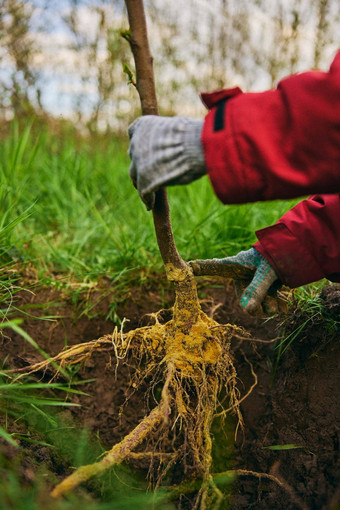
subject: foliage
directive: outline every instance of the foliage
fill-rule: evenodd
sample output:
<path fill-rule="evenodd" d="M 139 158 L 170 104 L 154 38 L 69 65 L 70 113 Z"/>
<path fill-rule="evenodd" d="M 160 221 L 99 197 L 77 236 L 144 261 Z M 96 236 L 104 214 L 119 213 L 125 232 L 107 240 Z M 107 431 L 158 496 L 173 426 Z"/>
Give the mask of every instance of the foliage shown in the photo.
<path fill-rule="evenodd" d="M 340 320 L 333 317 L 329 314 L 324 300 L 321 296 L 320 291 L 324 282 L 316 282 L 316 283 L 299 288 L 295 290 L 291 298 L 291 313 L 283 320 L 281 328 L 282 332 L 281 337 L 276 347 L 276 359 L 274 365 L 273 375 L 275 375 L 282 357 L 293 343 L 300 341 L 305 337 L 309 337 L 311 332 L 317 325 L 319 329 L 321 324 L 324 331 L 324 340 L 318 348 L 319 349 L 326 343 L 330 342 L 335 339 L 340 328 Z M 315 355 L 312 340 L 308 341 L 310 355 Z"/>
<path fill-rule="evenodd" d="M 5 510 L 27 510 L 41 510 L 47 507 L 58 510 L 82 509 L 86 510 L 127 509 L 133 507 L 137 509 L 145 508 L 146 503 L 159 504 L 158 508 L 171 508 L 166 504 L 167 494 L 163 491 L 153 494 L 147 494 L 145 482 L 125 467 L 118 468 L 110 473 L 94 486 L 92 498 L 73 495 L 66 501 L 54 501 L 50 495 L 50 484 L 56 482 L 54 473 L 49 471 L 47 462 L 38 463 L 32 452 L 40 452 L 41 459 L 51 456 L 59 463 L 66 462 L 76 466 L 94 460 L 105 452 L 98 438 L 91 437 L 86 429 L 79 430 L 77 423 L 59 413 L 48 410 L 56 406 L 63 407 L 72 406 L 72 392 L 85 394 L 64 383 L 38 383 L 30 381 L 16 382 L 7 375 L 0 375 L 0 392 L 2 404 L 0 408 L 0 422 L 5 425 L 0 427 L 0 469 L 2 473 L 0 485 L 0 507 Z M 65 392 L 70 398 L 61 397 Z M 100 502 L 95 499 L 100 493 Z M 10 447 L 6 448 L 3 441 Z"/>

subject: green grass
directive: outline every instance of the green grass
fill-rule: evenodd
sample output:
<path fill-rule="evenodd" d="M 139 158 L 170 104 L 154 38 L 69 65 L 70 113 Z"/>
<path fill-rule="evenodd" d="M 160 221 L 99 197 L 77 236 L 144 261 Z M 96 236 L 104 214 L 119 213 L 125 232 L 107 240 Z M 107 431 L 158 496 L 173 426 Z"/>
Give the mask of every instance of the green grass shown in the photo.
<path fill-rule="evenodd" d="M 66 400 L 61 394 L 84 393 L 72 387 L 67 383 L 37 383 L 30 380 L 19 382 L 0 372 L 0 394 L 1 398 L 0 417 L 5 426 L 0 426 L 0 509 L 5 510 L 41 510 L 48 508 L 59 510 L 77 509 L 92 510 L 127 510 L 132 508 L 139 510 L 149 507 L 154 503 L 156 508 L 170 510 L 174 507 L 167 503 L 168 495 L 166 491 L 161 490 L 154 494 L 146 492 L 147 485 L 144 479 L 125 466 L 118 466 L 107 473 L 100 480 L 91 481 L 92 495 L 72 494 L 66 500 L 54 501 L 49 494 L 51 485 L 59 482 L 55 474 L 59 470 L 55 467 L 62 465 L 77 466 L 94 462 L 105 452 L 99 438 L 89 434 L 87 428 L 79 429 L 79 424 L 72 420 L 72 416 L 54 412 L 52 408 L 72 406 L 72 399 Z M 8 445 L 7 449 L 1 444 L 2 440 Z M 13 430 L 10 434 L 5 428 Z"/>
<path fill-rule="evenodd" d="M 323 329 L 329 338 L 329 341 L 333 341 L 340 327 L 340 320 L 329 316 L 324 300 L 320 296 L 322 282 L 318 282 L 299 288 L 294 293 L 294 308 L 299 317 L 295 317 L 294 323 L 295 325 L 294 329 L 287 332 L 291 321 L 287 322 L 282 331 L 282 337 L 276 347 L 276 359 L 274 367 L 274 375 L 281 359 L 293 342 L 301 338 L 306 330 L 311 330 L 313 326 L 322 324 Z"/>
<path fill-rule="evenodd" d="M 131 183 L 128 174 L 127 140 L 83 140 L 71 135 L 56 135 L 48 129 L 29 125 L 20 131 L 15 122 L 0 149 L 0 211 L 3 225 L 16 225 L 6 242 L 14 257 L 30 261 L 41 271 L 59 271 L 76 277 L 83 281 L 105 275 L 117 280 L 126 273 L 127 279 L 136 268 L 158 272 L 162 266 L 154 234 L 151 213 L 146 211 Z M 254 230 L 274 223 L 293 203 L 284 201 L 236 206 L 222 206 L 215 197 L 207 177 L 189 186 L 169 189 L 169 197 L 173 227 L 178 248 L 184 259 L 220 257 L 237 253 L 241 249 L 247 249 L 255 240 Z"/>

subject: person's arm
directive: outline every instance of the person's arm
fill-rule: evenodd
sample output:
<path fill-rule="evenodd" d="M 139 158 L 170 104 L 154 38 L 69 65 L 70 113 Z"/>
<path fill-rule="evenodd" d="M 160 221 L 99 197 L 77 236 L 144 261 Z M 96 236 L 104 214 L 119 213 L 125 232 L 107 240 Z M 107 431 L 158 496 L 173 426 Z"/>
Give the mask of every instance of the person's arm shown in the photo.
<path fill-rule="evenodd" d="M 247 253 L 245 262 L 255 270 L 255 278 L 243 297 L 242 305 L 251 310 L 259 304 L 269 286 L 278 278 L 289 286 L 294 287 L 326 277 L 334 281 L 340 281 L 340 230 L 340 196 L 331 194 L 340 190 L 340 51 L 336 56 L 329 72 L 310 72 L 292 76 L 282 81 L 276 90 L 256 94 L 252 93 L 244 94 L 238 89 L 224 90 L 202 96 L 210 110 L 204 122 L 194 121 L 182 117 L 138 119 L 131 130 L 130 154 L 132 161 L 130 174 L 141 196 L 151 209 L 153 192 L 160 187 L 175 184 L 186 184 L 208 172 L 215 192 L 224 203 L 239 203 L 280 198 L 291 198 L 314 192 L 329 194 L 312 198 L 302 202 L 272 226 L 257 232 L 259 242 Z M 240 254 L 234 257 L 221 259 L 223 264 L 239 263 Z"/>
<path fill-rule="evenodd" d="M 325 278 L 335 282 L 340 282 L 340 194 L 330 194 L 328 195 L 315 195 L 299 203 L 285 214 L 275 225 L 257 231 L 258 242 L 253 247 L 263 255 L 275 271 L 282 283 L 293 288 Z"/>
<path fill-rule="evenodd" d="M 231 269 L 240 265 L 255 270 L 254 275 L 242 295 L 240 303 L 245 310 L 252 313 L 258 309 L 274 282 L 279 282 L 293 288 L 325 278 L 335 282 L 340 282 L 340 194 L 316 195 L 302 201 L 289 211 L 274 225 L 257 231 L 258 242 L 249 250 L 230 257 L 219 259 L 211 259 L 190 261 L 195 275 L 232 275 Z"/>
<path fill-rule="evenodd" d="M 240 89 L 223 90 L 210 94 L 201 94 L 210 111 L 204 121 L 196 121 L 182 117 L 141 117 L 129 129 L 131 141 L 129 152 L 132 162 L 129 172 L 141 196 L 151 209 L 153 205 L 153 194 L 159 187 L 177 184 L 187 184 L 208 172 L 213 187 L 218 197 L 225 203 L 239 203 L 280 198 L 291 198 L 312 193 L 332 193 L 340 191 L 340 51 L 333 62 L 329 72 L 313 71 L 295 75 L 281 81 L 276 89 L 261 93 L 242 93 Z"/>
<path fill-rule="evenodd" d="M 313 71 L 295 75 L 281 81 L 276 89 L 261 93 L 239 93 L 233 97 L 228 98 L 230 91 L 221 91 L 208 95 L 203 95 L 203 99 L 211 109 L 203 126 L 202 139 L 207 170 L 215 192 L 223 203 L 241 203 L 282 198 L 290 198 L 315 193 L 332 193 L 340 191 L 340 51 L 333 62 L 329 72 Z M 223 102 L 223 92 L 228 99 Z"/>

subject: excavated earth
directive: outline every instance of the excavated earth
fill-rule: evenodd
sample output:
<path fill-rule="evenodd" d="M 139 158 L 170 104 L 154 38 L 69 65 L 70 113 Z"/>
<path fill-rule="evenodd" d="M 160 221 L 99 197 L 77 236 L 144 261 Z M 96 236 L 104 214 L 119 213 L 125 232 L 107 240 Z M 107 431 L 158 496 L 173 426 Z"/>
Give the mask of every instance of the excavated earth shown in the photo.
<path fill-rule="evenodd" d="M 250 335 L 248 339 L 236 338 L 232 341 L 232 350 L 238 375 L 241 396 L 247 392 L 253 383 L 252 367 L 259 381 L 250 395 L 241 405 L 245 426 L 234 441 L 235 421 L 232 416 L 223 423 L 217 420 L 213 427 L 214 449 L 214 473 L 238 469 L 274 475 L 287 486 L 288 491 L 267 478 L 252 475 L 242 476 L 221 487 L 226 496 L 221 508 L 236 510 L 245 509 L 291 510 L 301 508 L 313 510 L 329 510 L 339 508 L 340 502 L 338 457 L 339 449 L 338 419 L 339 415 L 339 383 L 338 379 L 339 343 L 339 331 L 330 331 L 326 320 L 318 316 L 314 318 L 294 309 L 287 314 L 274 317 L 251 317 L 241 310 L 232 285 L 199 283 L 199 293 L 203 309 L 219 322 L 236 324 L 243 327 Z M 152 283 L 131 289 L 129 293 L 115 305 L 115 291 L 104 281 L 89 292 L 78 293 L 77 304 L 68 294 L 51 287 L 37 288 L 32 292 L 22 291 L 18 294 L 16 306 L 25 312 L 22 326 L 50 355 L 57 354 L 64 346 L 92 340 L 113 332 L 114 322 L 105 317 L 114 310 L 117 317 L 130 319 L 125 325 L 125 330 L 147 324 L 147 314 L 172 305 L 174 298 L 171 288 L 156 278 Z M 80 366 L 74 367 L 75 379 L 96 379 L 80 388 L 89 395 L 73 395 L 71 401 L 82 405 L 62 410 L 58 415 L 64 424 L 76 423 L 79 429 L 86 427 L 95 444 L 99 439 L 102 446 L 107 450 L 133 428 L 146 413 L 145 394 L 148 383 L 132 396 L 122 412 L 130 372 L 134 367 L 131 359 L 126 366 L 121 365 L 115 378 L 113 349 L 95 353 Z M 72 446 L 65 433 L 59 441 L 65 440 L 64 449 L 58 449 L 21 440 L 21 453 L 0 439 L 1 472 L 4 477 L 6 466 L 16 465 L 22 485 L 29 488 L 44 465 L 51 485 L 72 471 Z M 1 339 L 1 361 L 6 360 L 6 368 L 21 368 L 41 359 L 38 353 L 17 334 L 7 330 Z M 339 320 L 340 314 L 340 286 L 324 287 L 323 296 L 329 316 Z M 279 338 L 285 329 L 287 334 L 301 328 L 300 332 L 276 365 Z M 48 381 L 53 377 L 53 370 L 36 375 L 39 380 Z M 60 317 L 52 321 L 35 319 L 42 315 L 42 303 L 43 313 Z M 23 425 L 20 421 L 11 423 L 11 431 L 22 430 Z M 88 489 L 96 501 L 101 497 L 89 483 Z M 39 423 L 29 423 L 30 430 L 39 432 Z M 189 495 L 183 506 L 190 509 Z M 163 508 L 177 508 L 174 503 Z M 0 415 L 0 423 L 4 424 L 4 416 Z"/>

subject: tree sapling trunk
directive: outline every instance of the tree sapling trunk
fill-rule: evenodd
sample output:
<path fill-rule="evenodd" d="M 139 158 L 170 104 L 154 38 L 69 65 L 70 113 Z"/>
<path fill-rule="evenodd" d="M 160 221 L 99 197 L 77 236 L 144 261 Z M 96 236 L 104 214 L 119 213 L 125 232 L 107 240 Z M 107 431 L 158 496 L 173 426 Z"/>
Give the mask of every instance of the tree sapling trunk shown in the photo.
<path fill-rule="evenodd" d="M 228 410 L 234 411 L 241 423 L 236 386 L 236 375 L 229 349 L 231 336 L 240 329 L 231 325 L 220 325 L 201 311 L 193 269 L 200 267 L 200 260 L 190 265 L 184 262 L 177 251 L 172 231 L 166 189 L 157 191 L 153 214 L 156 236 L 168 279 L 174 284 L 176 295 L 172 319 L 164 324 L 160 322 L 158 313 L 153 314 L 155 324 L 124 333 L 115 329 L 114 335 L 107 335 L 97 340 L 72 347 L 53 358 L 62 366 L 71 361 L 75 362 L 91 355 L 93 349 L 109 345 L 114 346 L 117 363 L 129 355 L 140 361 L 139 369 L 130 384 L 135 388 L 147 377 L 155 384 L 159 379 L 163 381 L 160 399 L 146 417 L 121 442 L 117 444 L 99 461 L 93 464 L 81 467 L 56 486 L 52 493 L 53 497 L 60 497 L 91 477 L 99 474 L 111 466 L 132 460 L 135 456 L 148 462 L 150 478 L 157 487 L 176 463 L 176 471 L 182 473 L 184 479 L 200 480 L 200 487 L 193 498 L 193 508 L 218 508 L 223 496 L 215 485 L 211 474 L 212 458 L 212 445 L 210 430 L 216 410 L 222 415 L 224 401 Z M 134 56 L 136 69 L 136 85 L 140 96 L 143 114 L 158 114 L 151 56 L 148 43 L 145 16 L 142 0 L 125 0 L 131 29 L 123 34 L 129 42 Z M 31 367 L 31 371 L 43 368 L 47 361 Z M 223 403 L 219 401 L 220 392 L 224 394 Z"/>
<path fill-rule="evenodd" d="M 125 462 L 142 461 L 149 466 L 149 477 L 155 489 L 176 470 L 176 477 L 189 483 L 193 509 L 210 510 L 219 508 L 224 496 L 214 483 L 212 472 L 212 442 L 210 432 L 212 422 L 215 416 L 223 416 L 228 412 L 233 411 L 242 425 L 242 420 L 239 410 L 239 402 L 248 396 L 257 382 L 256 376 L 253 372 L 255 382 L 245 396 L 240 399 L 236 387 L 236 373 L 229 350 L 231 337 L 241 330 L 235 326 L 219 324 L 203 312 L 199 303 L 194 275 L 214 275 L 246 279 L 251 278 L 253 271 L 240 267 L 231 267 L 215 261 L 196 260 L 189 263 L 184 262 L 177 251 L 171 226 L 168 201 L 165 189 L 157 191 L 153 214 L 156 236 L 168 279 L 174 284 L 176 295 L 172 319 L 162 324 L 160 311 L 151 315 L 155 323 L 126 333 L 116 327 L 114 333 L 89 342 L 76 345 L 64 350 L 52 359 L 30 366 L 30 373 L 43 369 L 52 362 L 63 368 L 66 364 L 79 362 L 89 357 L 95 349 L 113 349 L 116 359 L 116 372 L 119 364 L 133 359 L 139 366 L 131 378 L 128 390 L 136 391 L 147 378 L 150 382 L 150 394 L 156 384 L 162 381 L 161 394 L 150 407 L 150 411 L 137 426 L 96 463 L 80 467 L 55 487 L 51 495 L 57 498 L 76 488 L 79 484 L 115 465 Z M 142 0 L 125 0 L 131 29 L 123 34 L 129 42 L 134 56 L 136 69 L 136 85 L 140 96 L 143 114 L 158 114 L 151 56 L 148 43 L 145 16 Z M 273 480 L 289 493 L 290 488 L 271 475 L 255 473 L 244 470 L 236 470 L 237 475 L 263 477 Z M 175 497 L 180 499 L 183 490 L 181 485 L 173 492 Z"/>

